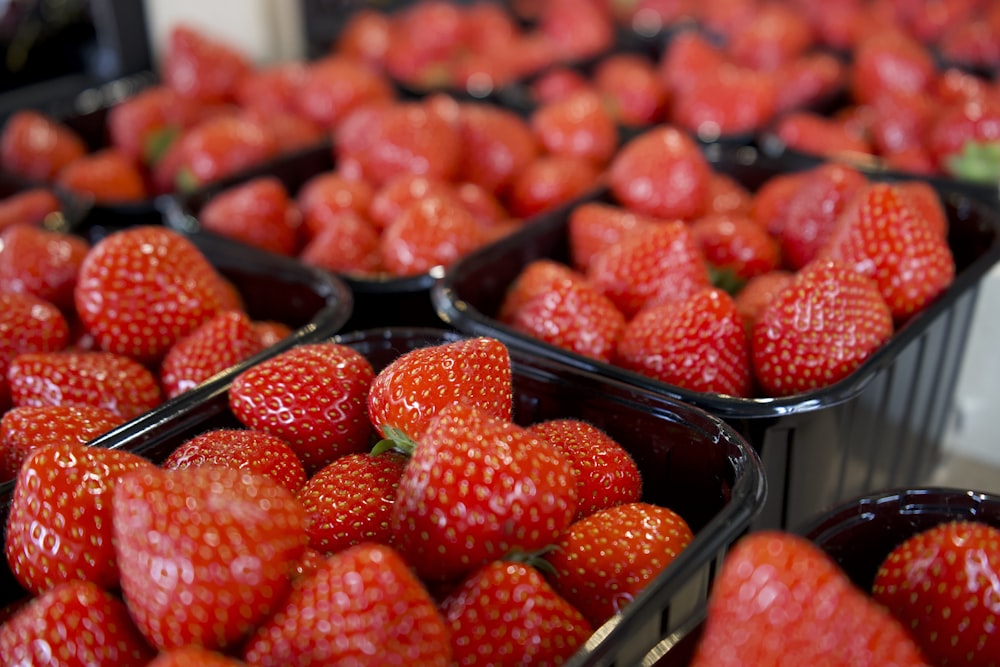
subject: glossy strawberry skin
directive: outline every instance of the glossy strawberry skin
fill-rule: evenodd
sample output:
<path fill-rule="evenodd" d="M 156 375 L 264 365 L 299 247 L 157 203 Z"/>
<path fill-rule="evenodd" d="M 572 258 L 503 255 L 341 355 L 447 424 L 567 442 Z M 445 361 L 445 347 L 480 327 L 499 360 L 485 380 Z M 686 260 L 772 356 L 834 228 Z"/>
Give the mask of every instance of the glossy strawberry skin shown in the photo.
<path fill-rule="evenodd" d="M 262 164 L 277 155 L 281 149 L 273 132 L 263 123 L 245 114 L 222 113 L 205 119 L 185 131 L 171 148 L 173 163 L 165 156 L 156 168 L 164 170 L 157 178 L 168 191 L 188 192 Z"/>
<path fill-rule="evenodd" d="M 220 652 L 210 650 L 193 645 L 161 652 L 146 667 L 243 667 L 243 663 Z"/>
<path fill-rule="evenodd" d="M 360 216 L 366 216 L 375 194 L 375 188 L 366 181 L 348 178 L 337 171 L 327 171 L 313 176 L 295 193 L 295 201 L 300 211 L 306 238 L 311 238 L 320 232 L 325 226 L 328 220 L 337 218 L 341 213 L 352 212 Z"/>
<path fill-rule="evenodd" d="M 50 184 L 64 167 L 87 153 L 88 148 L 79 135 L 63 123 L 44 113 L 29 109 L 25 109 L 16 112 L 7 119 L 0 134 L 0 165 L 9 172 L 30 180 Z"/>
<path fill-rule="evenodd" d="M 658 76 L 654 62 L 637 54 L 622 53 L 606 56 L 595 66 L 592 79 L 595 87 L 605 100 L 610 100 L 610 110 L 617 123 L 627 127 L 642 127 L 654 124 L 662 119 L 668 96 L 667 90 Z"/>
<path fill-rule="evenodd" d="M 379 253 L 382 264 L 391 275 L 402 277 L 424 274 L 437 266 L 447 267 L 485 244 L 487 238 L 483 230 L 469 211 L 457 201 L 450 198 L 432 196 L 417 201 L 405 208 L 383 232 L 380 238 Z"/>
<path fill-rule="evenodd" d="M 556 102 L 541 105 L 533 112 L 529 121 L 533 132 L 544 150 L 551 154 L 566 155 L 587 159 L 599 166 L 604 166 L 614 154 L 618 146 L 619 132 L 614 118 L 596 91 L 583 90 Z"/>
<path fill-rule="evenodd" d="M 59 213 L 63 207 L 62 202 L 49 187 L 39 186 L 8 195 L 0 199 L 0 231 L 17 224 L 41 225 L 48 216 Z"/>
<path fill-rule="evenodd" d="M 56 178 L 56 184 L 80 197 L 104 204 L 118 205 L 141 202 L 147 198 L 148 194 L 144 176 L 138 165 L 123 153 L 114 148 L 104 148 L 77 159 L 60 170 Z"/>
<path fill-rule="evenodd" d="M 294 101 L 296 111 L 324 128 L 333 129 L 353 110 L 361 106 L 393 103 L 395 96 L 394 90 L 384 73 L 362 62 L 338 55 L 329 55 L 312 63 L 307 67 L 304 78 L 299 85 Z"/>
<path fill-rule="evenodd" d="M 564 155 L 542 154 L 526 165 L 524 169 L 514 176 L 503 202 L 512 215 L 519 218 L 526 218 L 570 202 L 592 190 L 598 186 L 602 171 L 587 159 Z"/>
<path fill-rule="evenodd" d="M 224 102 L 233 100 L 238 82 L 251 70 L 251 64 L 247 56 L 238 49 L 190 25 L 178 24 L 170 30 L 164 50 L 162 68 L 164 82 L 182 96 L 206 102 Z"/>
<path fill-rule="evenodd" d="M 9 381 L 7 376 L 11 362 L 20 354 L 32 352 L 52 352 L 64 349 L 69 341 L 69 325 L 64 315 L 52 304 L 35 296 L 10 292 L 0 292 L 0 357 L 0 408 L 7 408 L 10 404 L 11 398 Z"/>
<path fill-rule="evenodd" d="M 781 250 L 778 241 L 763 228 L 746 215 L 720 215 L 716 214 L 702 217 L 691 223 L 691 230 L 706 260 L 716 271 L 726 271 L 736 278 L 744 281 L 754 276 L 778 269 L 781 265 Z"/>
<path fill-rule="evenodd" d="M 572 208 L 567 223 L 567 233 L 572 264 L 576 269 L 586 272 L 593 257 L 606 247 L 615 243 L 632 230 L 646 225 L 656 223 L 658 219 L 645 215 L 635 213 L 617 205 L 600 202 L 586 202 Z"/>
<path fill-rule="evenodd" d="M 294 256 L 300 248 L 301 214 L 282 182 L 274 176 L 258 177 L 226 189 L 211 198 L 199 212 L 199 218 L 203 227 L 209 231 L 279 255 Z"/>
<path fill-rule="evenodd" d="M 303 263 L 336 273 L 364 277 L 371 277 L 385 271 L 380 251 L 380 234 L 378 228 L 370 221 L 352 210 L 345 210 L 335 214 L 329 214 L 304 245 L 297 258 Z"/>
<path fill-rule="evenodd" d="M 155 163 L 174 139 L 182 132 L 195 124 L 206 112 L 206 104 L 193 99 L 185 97 L 167 85 L 155 85 L 113 105 L 108 109 L 106 125 L 111 145 L 137 163 L 148 167 Z"/>
<path fill-rule="evenodd" d="M 484 103 L 467 102 L 459 105 L 458 121 L 460 134 L 464 148 L 458 171 L 463 179 L 480 185 L 495 194 L 502 195 L 516 175 L 535 159 L 541 150 L 540 146 L 527 121 L 512 111 Z"/>
<path fill-rule="evenodd" d="M 90 248 L 90 243 L 83 237 L 65 232 L 51 231 L 36 226 L 20 224 L 0 232 L 0 291 L 32 294 L 53 304 L 65 313 L 71 312 L 73 307 L 73 294 L 80 268 Z"/>

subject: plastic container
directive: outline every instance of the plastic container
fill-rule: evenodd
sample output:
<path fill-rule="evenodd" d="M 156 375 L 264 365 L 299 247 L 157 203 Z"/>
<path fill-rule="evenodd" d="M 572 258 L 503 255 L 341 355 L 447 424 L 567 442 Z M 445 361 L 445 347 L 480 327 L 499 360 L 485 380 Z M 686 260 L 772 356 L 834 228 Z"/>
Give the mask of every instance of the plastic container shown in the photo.
<path fill-rule="evenodd" d="M 730 545 L 745 531 L 765 501 L 766 489 L 762 467 L 754 450 L 730 426 L 700 410 L 638 388 L 577 370 L 525 353 L 512 350 L 515 420 L 522 425 L 550 418 L 570 416 L 588 420 L 609 432 L 631 452 L 644 476 L 645 500 L 670 507 L 683 516 L 696 535 L 691 545 L 614 621 L 609 621 L 567 665 L 637 665 L 647 650 L 704 605 L 715 568 Z M 93 441 L 93 445 L 126 449 L 160 462 L 185 440 L 211 428 L 240 425 L 228 410 L 228 381 L 212 383 L 182 400 L 149 413 Z M 438 329 L 388 328 L 348 333 L 331 338 L 363 353 L 378 370 L 409 349 L 461 339 L 460 333 Z M 0 603 L 13 599 L 17 586 L 5 585 L 0 589 Z"/>
<path fill-rule="evenodd" d="M 790 527 L 837 501 L 880 489 L 926 483 L 935 468 L 982 277 L 1000 258 L 1000 211 L 943 182 L 937 186 L 946 204 L 950 223 L 949 241 L 958 269 L 954 283 L 937 301 L 895 333 L 894 337 L 850 376 L 825 389 L 783 398 L 740 399 L 686 390 L 563 350 L 512 330 L 494 318 L 506 289 L 529 261 L 546 257 L 567 261 L 567 207 L 537 219 L 516 234 L 457 262 L 432 289 L 432 298 L 442 319 L 465 333 L 495 336 L 509 345 L 691 403 L 722 418 L 739 431 L 760 453 L 768 476 L 769 498 L 754 527 Z M 747 147 L 733 149 L 714 144 L 705 150 L 715 169 L 731 174 L 751 189 L 787 167 Z"/>

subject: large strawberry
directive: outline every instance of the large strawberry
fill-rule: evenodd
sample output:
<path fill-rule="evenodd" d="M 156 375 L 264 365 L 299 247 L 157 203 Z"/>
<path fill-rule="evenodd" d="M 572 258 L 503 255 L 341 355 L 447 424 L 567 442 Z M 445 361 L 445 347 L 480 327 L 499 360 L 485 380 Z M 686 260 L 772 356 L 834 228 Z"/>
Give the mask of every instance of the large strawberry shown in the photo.
<path fill-rule="evenodd" d="M 929 660 L 939 666 L 995 664 L 1000 652 L 1000 631 L 996 624 L 997 605 L 1000 598 L 1000 529 L 978 521 L 949 521 L 919 532 L 898 545 L 883 561 L 874 580 L 872 595 L 909 629 Z"/>
<path fill-rule="evenodd" d="M 90 249 L 90 243 L 81 236 L 59 231 L 50 231 L 40 227 L 21 224 L 5 229 L 0 236 L 0 291 L 31 294 L 52 303 L 65 313 L 73 312 L 73 294 L 81 265 Z"/>
<path fill-rule="evenodd" d="M 179 470 L 143 469 L 121 476 L 112 493 L 113 539 L 125 601 L 140 630 L 154 646 L 163 649 L 198 643 L 210 649 L 233 646 L 274 611 L 291 587 L 292 566 L 306 547 L 303 510 L 292 493 L 270 478 L 228 468 L 211 466 Z"/>
<path fill-rule="evenodd" d="M 351 210 L 343 210 L 323 218 L 321 225 L 304 244 L 298 256 L 299 260 L 308 265 L 317 267 L 331 272 L 366 277 L 372 277 L 383 271 L 383 265 L 380 249 L 380 233 L 378 228 L 367 218 Z"/>
<path fill-rule="evenodd" d="M 118 588 L 119 570 L 113 545 L 111 497 L 118 480 L 129 471 L 154 467 L 149 461 L 126 451 L 92 447 L 74 441 L 38 447 L 26 458 L 19 471 L 8 518 L 5 547 L 7 560 L 15 577 L 29 592 L 40 593 L 64 581 L 78 579 L 94 582 L 105 589 Z"/>
<path fill-rule="evenodd" d="M 370 362 L 357 351 L 334 342 L 319 342 L 295 347 L 249 368 L 235 378 L 229 390 L 229 405 L 234 414 L 245 426 L 267 432 L 288 442 L 296 452 L 310 475 L 340 456 L 366 449 L 372 431 L 365 410 L 369 389 L 375 374 Z"/>
<path fill-rule="evenodd" d="M 449 632 L 431 597 L 400 556 L 388 546 L 367 543 L 351 547 L 322 560 L 314 571 L 301 578 L 276 613 L 258 627 L 242 650 L 243 661 L 254 667 L 303 667 L 321 664 L 348 664 L 366 667 L 425 665 L 429 667 L 444 667 L 451 664 Z"/>
<path fill-rule="evenodd" d="M 837 564 L 814 544 L 795 534 L 762 530 L 743 537 L 727 555 L 713 584 L 703 633 L 697 645 L 692 667 L 725 667 L 751 664 L 784 667 L 818 664 L 858 667 L 928 667 L 914 641 L 900 623 L 884 608 L 854 586 Z"/>
<path fill-rule="evenodd" d="M 456 401 L 438 410 L 417 443 L 400 483 L 391 517 L 394 544 L 423 579 L 434 581 L 455 579 L 489 561 L 500 558 L 513 551 L 531 552 L 549 545 L 566 529 L 576 511 L 577 490 L 570 462 L 548 442 L 505 419 L 496 417 L 483 409 Z"/>

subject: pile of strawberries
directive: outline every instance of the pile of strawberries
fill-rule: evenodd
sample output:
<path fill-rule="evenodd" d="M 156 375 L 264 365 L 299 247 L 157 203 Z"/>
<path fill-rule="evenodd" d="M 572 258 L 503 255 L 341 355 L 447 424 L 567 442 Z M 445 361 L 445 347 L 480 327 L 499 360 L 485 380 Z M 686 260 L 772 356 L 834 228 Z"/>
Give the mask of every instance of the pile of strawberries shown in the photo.
<path fill-rule="evenodd" d="M 183 442 L 161 465 L 127 452 L 67 442 L 34 450 L 20 469 L 8 519 L 5 549 L 12 573 L 30 595 L 6 608 L 0 631 L 0 654 L 18 664 L 57 650 L 61 659 L 96 665 L 199 664 L 305 665 L 310 664 L 490 664 L 499 655 L 508 664 L 558 664 L 577 651 L 598 627 L 628 604 L 694 537 L 684 519 L 670 509 L 643 502 L 642 476 L 628 452 L 604 431 L 569 417 L 520 426 L 512 422 L 512 370 L 507 348 L 494 338 L 469 338 L 413 349 L 376 372 L 364 355 L 335 341 L 301 344 L 247 369 L 229 386 L 228 405 L 242 427 L 208 430 Z"/>

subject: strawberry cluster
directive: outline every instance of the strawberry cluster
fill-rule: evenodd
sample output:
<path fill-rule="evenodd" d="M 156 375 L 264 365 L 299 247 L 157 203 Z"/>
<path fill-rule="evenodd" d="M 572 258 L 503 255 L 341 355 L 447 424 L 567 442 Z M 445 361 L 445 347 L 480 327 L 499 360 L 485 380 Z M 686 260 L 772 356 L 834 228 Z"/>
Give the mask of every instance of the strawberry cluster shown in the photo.
<path fill-rule="evenodd" d="M 37 448 L 20 468 L 8 519 L 5 549 L 12 573 L 30 595 L 7 609 L 0 630 L 0 654 L 29 662 L 58 640 L 68 659 L 99 665 L 164 665 L 199 656 L 223 664 L 278 665 L 333 664 L 489 664 L 498 655 L 511 664 L 559 664 L 577 651 L 598 627 L 628 605 L 694 538 L 684 518 L 668 508 L 643 502 L 642 475 L 625 447 L 593 425 L 568 417 L 521 426 L 512 422 L 512 369 L 506 346 L 492 338 L 465 338 L 408 351 L 377 372 L 360 352 L 334 341 L 302 344 L 256 364 L 237 376 L 229 387 L 228 406 L 242 427 L 210 429 L 185 441 L 159 465 L 130 452 L 68 443 Z"/>

